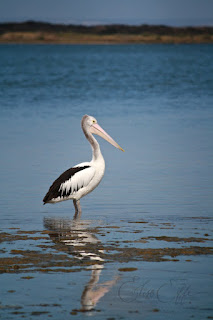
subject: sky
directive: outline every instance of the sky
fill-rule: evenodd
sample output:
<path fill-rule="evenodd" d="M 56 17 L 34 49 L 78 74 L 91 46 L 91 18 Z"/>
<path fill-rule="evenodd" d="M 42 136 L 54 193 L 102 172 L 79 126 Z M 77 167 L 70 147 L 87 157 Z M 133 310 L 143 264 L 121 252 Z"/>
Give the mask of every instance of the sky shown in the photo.
<path fill-rule="evenodd" d="M 0 22 L 33 20 L 38 21 L 45 21 L 54 23 L 77 24 L 91 25 L 98 24 L 105 24 L 118 23 L 131 24 L 135 25 L 147 23 L 148 24 L 163 24 L 177 26 L 200 25 L 209 25 L 213 26 L 213 0 L 0 0 Z"/>

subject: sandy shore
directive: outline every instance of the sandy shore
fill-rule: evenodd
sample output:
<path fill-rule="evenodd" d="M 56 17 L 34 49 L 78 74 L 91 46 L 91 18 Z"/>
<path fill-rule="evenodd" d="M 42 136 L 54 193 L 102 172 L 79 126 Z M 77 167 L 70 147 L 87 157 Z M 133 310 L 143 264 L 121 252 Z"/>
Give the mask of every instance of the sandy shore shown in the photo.
<path fill-rule="evenodd" d="M 186 43 L 213 43 L 213 35 L 202 34 L 198 35 L 195 34 L 191 35 L 187 34 L 177 35 L 142 34 L 113 34 L 109 35 L 87 34 L 82 34 L 71 32 L 60 33 L 46 32 L 41 32 L 38 31 L 34 32 L 6 32 L 0 35 L 0 43 L 13 43 L 36 44 L 130 44 L 139 44 L 166 43 L 164 44 L 171 43 L 177 44 Z"/>

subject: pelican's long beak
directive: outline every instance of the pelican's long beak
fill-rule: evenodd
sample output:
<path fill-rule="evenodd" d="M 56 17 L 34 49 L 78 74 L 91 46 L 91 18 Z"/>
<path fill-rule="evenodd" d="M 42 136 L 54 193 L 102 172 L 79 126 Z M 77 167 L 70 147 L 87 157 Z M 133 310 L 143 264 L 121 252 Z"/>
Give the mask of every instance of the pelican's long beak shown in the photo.
<path fill-rule="evenodd" d="M 94 124 L 90 127 L 90 129 L 91 133 L 99 135 L 101 137 L 107 141 L 115 147 L 119 149 L 124 152 L 124 151 L 110 136 L 96 123 Z"/>

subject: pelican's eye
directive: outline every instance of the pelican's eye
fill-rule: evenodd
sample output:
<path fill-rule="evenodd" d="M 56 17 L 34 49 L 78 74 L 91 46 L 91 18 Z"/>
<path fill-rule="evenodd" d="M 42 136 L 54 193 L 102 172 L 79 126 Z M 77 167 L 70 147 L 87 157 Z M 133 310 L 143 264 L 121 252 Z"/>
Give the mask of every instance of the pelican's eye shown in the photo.
<path fill-rule="evenodd" d="M 93 124 L 97 122 L 93 119 L 93 121 L 92 119 Z"/>

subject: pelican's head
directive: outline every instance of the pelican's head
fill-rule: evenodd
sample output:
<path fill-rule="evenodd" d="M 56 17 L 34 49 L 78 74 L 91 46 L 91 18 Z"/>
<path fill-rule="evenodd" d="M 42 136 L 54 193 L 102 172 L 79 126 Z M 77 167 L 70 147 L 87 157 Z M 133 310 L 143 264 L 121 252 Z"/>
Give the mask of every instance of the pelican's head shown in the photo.
<path fill-rule="evenodd" d="M 81 122 L 82 128 L 85 133 L 85 131 L 87 132 L 89 131 L 90 133 L 98 135 L 110 143 L 115 147 L 123 151 L 124 151 L 107 133 L 103 130 L 97 122 L 97 121 L 93 116 L 85 115 L 84 115 Z"/>

